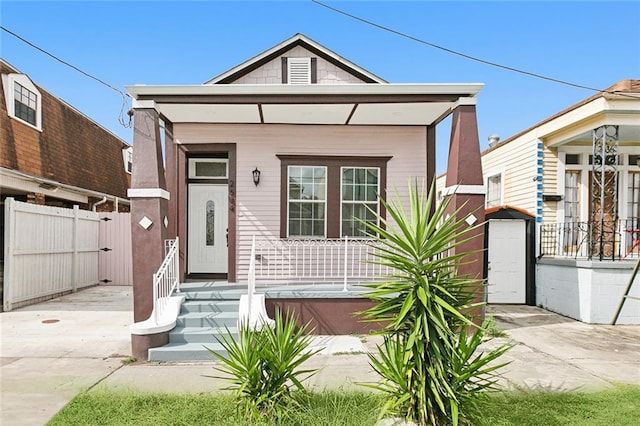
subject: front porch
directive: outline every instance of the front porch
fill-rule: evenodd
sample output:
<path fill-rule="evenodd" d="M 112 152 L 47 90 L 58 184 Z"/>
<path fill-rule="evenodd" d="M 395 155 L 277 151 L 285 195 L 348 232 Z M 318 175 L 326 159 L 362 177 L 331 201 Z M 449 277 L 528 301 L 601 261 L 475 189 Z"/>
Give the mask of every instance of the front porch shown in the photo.
<path fill-rule="evenodd" d="M 225 281 L 190 281 L 180 284 L 179 297 L 184 297 L 174 328 L 166 333 L 161 345 L 149 349 L 148 356 L 149 361 L 178 361 L 182 362 L 215 360 L 207 348 L 224 354 L 222 346 L 218 344 L 216 338 L 227 331 L 236 337 L 239 314 L 240 297 L 247 294 L 247 284 L 229 283 Z M 276 309 L 293 316 L 299 325 L 308 324 L 313 334 L 322 335 L 336 335 L 367 334 L 379 328 L 376 324 L 367 323 L 360 320 L 357 313 L 371 306 L 372 302 L 362 296 L 368 290 L 359 283 L 349 282 L 345 291 L 344 283 L 312 282 L 294 282 L 286 283 L 262 282 L 256 285 L 256 293 L 264 294 L 267 314 L 274 319 Z"/>

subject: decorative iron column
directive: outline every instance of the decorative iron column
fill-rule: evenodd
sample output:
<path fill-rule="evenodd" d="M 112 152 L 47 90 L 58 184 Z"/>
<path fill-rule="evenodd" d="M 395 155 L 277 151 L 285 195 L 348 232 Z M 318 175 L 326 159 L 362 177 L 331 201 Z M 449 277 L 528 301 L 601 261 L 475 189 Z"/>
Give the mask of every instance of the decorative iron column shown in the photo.
<path fill-rule="evenodd" d="M 590 221 L 591 230 L 590 235 L 591 241 L 589 255 L 590 260 L 595 254 L 601 261 L 605 257 L 610 257 L 614 261 L 617 249 L 616 234 L 618 219 L 618 170 L 619 156 L 618 152 L 619 140 L 619 127 L 615 125 L 605 125 L 593 130 L 593 140 L 592 163 Z"/>

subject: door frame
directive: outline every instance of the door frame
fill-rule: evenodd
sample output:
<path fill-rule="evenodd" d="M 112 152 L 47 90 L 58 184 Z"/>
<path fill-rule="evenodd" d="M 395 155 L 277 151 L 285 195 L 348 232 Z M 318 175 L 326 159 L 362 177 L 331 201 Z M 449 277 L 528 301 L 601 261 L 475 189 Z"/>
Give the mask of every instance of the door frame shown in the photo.
<path fill-rule="evenodd" d="M 199 183 L 226 183 L 228 187 L 228 273 L 223 276 L 219 274 L 197 274 L 187 275 L 187 244 L 181 244 L 180 253 L 180 276 L 182 281 L 186 278 L 202 278 L 225 279 L 229 282 L 236 282 L 237 276 L 236 264 L 237 248 L 236 182 L 236 143 L 228 143 L 196 144 L 188 143 L 174 144 L 168 137 L 166 153 L 167 165 L 166 169 L 168 189 L 172 196 L 169 202 L 169 214 L 175 219 L 169 222 L 169 236 L 177 235 L 183 241 L 188 242 L 187 216 L 188 212 L 188 158 L 228 158 L 228 179 L 204 180 L 198 180 Z"/>

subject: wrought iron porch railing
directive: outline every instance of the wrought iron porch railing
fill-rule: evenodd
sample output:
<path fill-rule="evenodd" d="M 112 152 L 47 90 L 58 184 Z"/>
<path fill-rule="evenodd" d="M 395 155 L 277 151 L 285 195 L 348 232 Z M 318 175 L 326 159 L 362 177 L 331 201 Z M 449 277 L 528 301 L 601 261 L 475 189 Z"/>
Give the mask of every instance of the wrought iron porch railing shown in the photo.
<path fill-rule="evenodd" d="M 157 272 L 153 276 L 153 310 L 155 323 L 159 323 L 169 303 L 168 300 L 174 292 L 180 293 L 179 284 L 179 240 L 177 236 L 175 240 L 165 240 L 165 257 Z"/>
<path fill-rule="evenodd" d="M 601 222 L 572 222 L 543 224 L 540 228 L 539 247 L 541 256 L 566 257 L 583 258 L 601 260 L 615 260 L 640 256 L 640 225 L 638 219 L 624 219 L 624 220 Z"/>
<path fill-rule="evenodd" d="M 377 259 L 375 255 L 377 244 L 374 240 L 364 239 L 353 239 L 345 237 L 339 239 L 291 239 L 257 238 L 255 248 L 255 277 L 263 281 L 300 282 L 304 281 L 331 282 L 343 283 L 369 281 L 381 279 L 391 272 L 389 268 L 375 263 Z"/>

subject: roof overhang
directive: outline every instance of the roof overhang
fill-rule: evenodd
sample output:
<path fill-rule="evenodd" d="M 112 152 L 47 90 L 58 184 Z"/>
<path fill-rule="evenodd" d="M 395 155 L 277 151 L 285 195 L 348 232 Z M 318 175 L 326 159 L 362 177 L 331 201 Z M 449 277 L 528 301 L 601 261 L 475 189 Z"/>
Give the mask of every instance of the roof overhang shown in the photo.
<path fill-rule="evenodd" d="M 134 99 L 133 108 L 154 108 L 166 119 L 174 123 L 240 123 L 263 124 L 329 124 L 352 125 L 429 125 L 436 124 L 443 119 L 460 103 L 475 104 L 477 94 L 484 85 L 479 83 L 464 83 L 460 84 L 350 84 L 328 85 L 244 85 L 136 86 L 128 86 L 127 90 Z"/>

